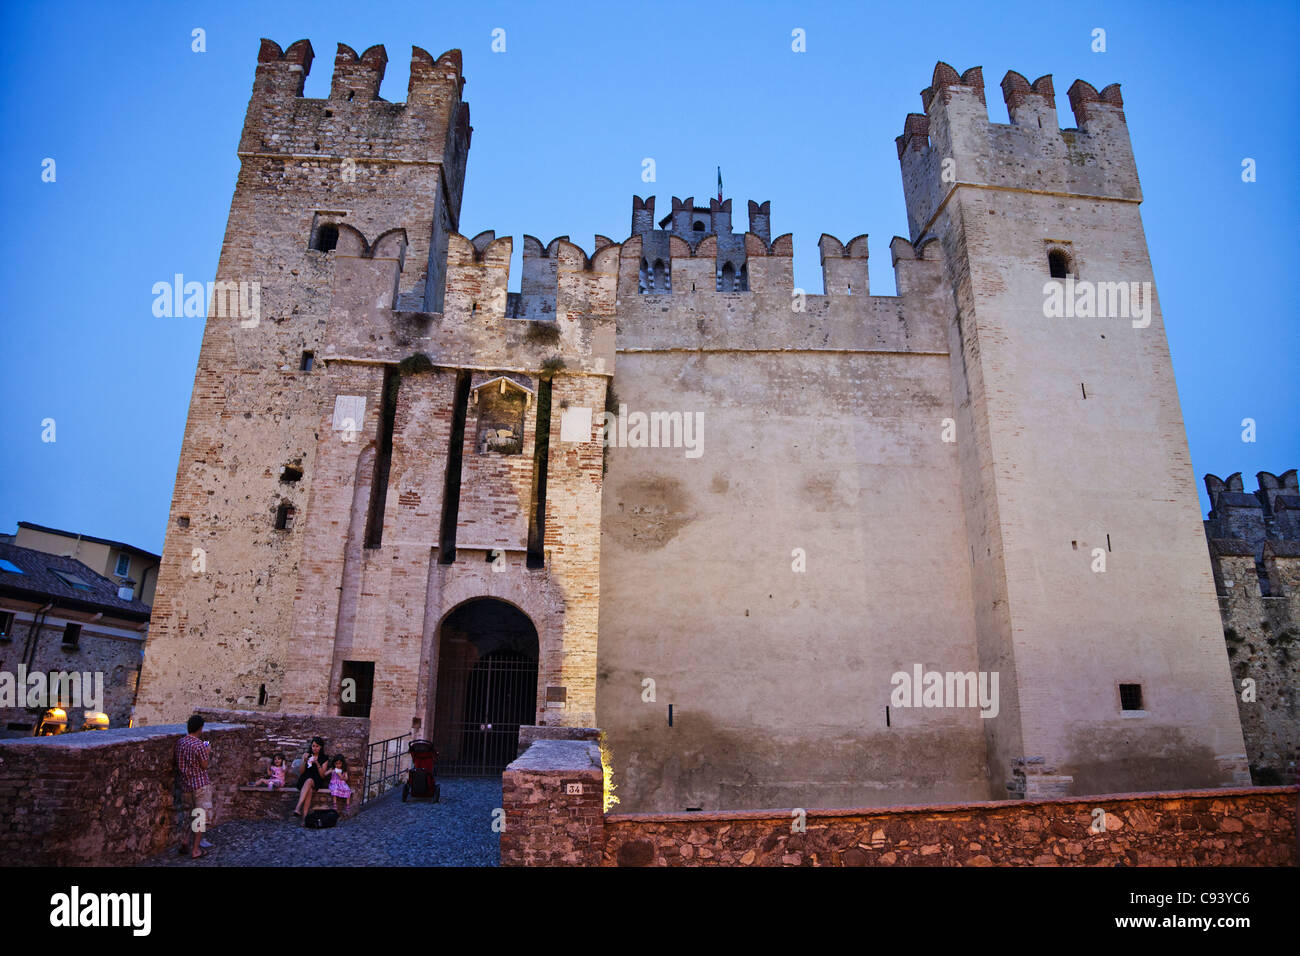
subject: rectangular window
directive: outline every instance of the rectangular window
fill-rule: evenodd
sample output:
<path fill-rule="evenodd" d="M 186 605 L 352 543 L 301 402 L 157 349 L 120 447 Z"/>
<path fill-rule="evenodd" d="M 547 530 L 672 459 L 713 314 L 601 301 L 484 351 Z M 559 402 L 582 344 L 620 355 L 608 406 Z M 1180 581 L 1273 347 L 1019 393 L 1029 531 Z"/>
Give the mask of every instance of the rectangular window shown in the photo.
<path fill-rule="evenodd" d="M 275 524 L 276 530 L 282 530 L 287 531 L 292 530 L 294 518 L 296 513 L 294 506 L 286 504 L 281 504 L 277 509 Z"/>
<path fill-rule="evenodd" d="M 120 553 L 117 558 L 115 570 L 115 575 L 119 577 L 126 577 L 129 572 L 130 558 L 128 554 L 124 553 Z"/>
<path fill-rule="evenodd" d="M 310 351 L 302 351 L 300 370 L 305 371 L 311 371 L 314 361 L 314 352 Z"/>
<path fill-rule="evenodd" d="M 347 717 L 370 717 L 373 689 L 374 661 L 344 661 L 342 665 L 342 685 L 340 689 L 340 715 Z"/>
<path fill-rule="evenodd" d="M 1122 711 L 1138 711 L 1143 710 L 1142 690 L 1140 684 L 1119 684 Z"/>
<path fill-rule="evenodd" d="M 79 640 L 82 629 L 82 625 L 77 623 L 68 623 L 65 627 L 62 643 L 65 648 L 76 648 L 79 644 Z"/>
<path fill-rule="evenodd" d="M 0 612 L 0 641 L 8 641 L 12 640 L 13 634 L 13 627 L 15 618 L 13 612 Z"/>

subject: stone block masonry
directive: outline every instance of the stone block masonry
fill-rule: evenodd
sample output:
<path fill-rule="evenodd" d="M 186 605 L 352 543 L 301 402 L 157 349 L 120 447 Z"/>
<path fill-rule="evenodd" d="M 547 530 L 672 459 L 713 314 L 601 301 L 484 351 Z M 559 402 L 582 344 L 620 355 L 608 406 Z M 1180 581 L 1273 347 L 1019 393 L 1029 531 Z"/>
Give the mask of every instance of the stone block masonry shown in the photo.
<path fill-rule="evenodd" d="M 599 746 L 594 742 L 578 740 L 542 739 L 533 743 L 525 754 L 512 763 L 503 776 L 503 804 L 506 824 L 501 836 L 501 864 L 507 866 L 591 866 L 600 864 L 603 838 L 603 776 Z"/>
<path fill-rule="evenodd" d="M 1296 822 L 1299 787 L 1280 787 L 1101 795 L 1050 800 L 992 801 L 915 807 L 694 812 L 690 813 L 600 814 L 600 791 L 593 797 L 587 786 L 599 783 L 600 753 L 594 742 L 542 739 L 509 767 L 502 780 L 507 826 L 501 837 L 501 865 L 704 866 L 1287 866 L 1297 864 Z"/>
<path fill-rule="evenodd" d="M 352 816 L 361 810 L 370 722 L 364 718 L 319 716 L 222 710 L 200 708 L 197 712 L 208 721 L 241 726 L 246 732 L 237 751 L 232 748 L 222 763 L 220 779 L 214 777 L 215 793 L 219 794 L 224 812 L 219 819 L 284 819 L 289 810 L 284 804 L 263 794 L 240 791 L 238 787 L 265 776 L 264 760 L 279 752 L 286 756 L 286 786 L 292 788 L 301 769 L 292 766 L 307 750 L 311 737 L 318 736 L 325 738 L 327 755 L 343 754 L 348 764 L 348 783 L 354 793 L 343 815 Z"/>
<path fill-rule="evenodd" d="M 178 843 L 179 825 L 177 809 L 180 793 L 174 759 L 176 741 L 187 732 L 182 724 L 76 733 L 55 737 L 0 741 L 0 866 L 55 866 L 128 865 Z M 216 783 L 236 767 L 242 767 L 256 733 L 249 727 L 212 722 L 204 730 L 212 745 L 210 771 Z M 220 822 L 232 809 L 232 795 L 225 787 L 214 788 L 213 821 Z"/>
<path fill-rule="evenodd" d="M 0 741 L 0 866 L 129 865 L 166 849 L 177 841 L 180 792 L 174 758 L 175 742 L 187 732 L 182 724 L 66 734 L 56 737 Z M 207 721 L 203 736 L 212 742 L 213 824 L 239 819 L 288 819 L 290 797 L 238 790 L 261 774 L 262 757 L 282 750 L 290 762 L 302 752 L 311 736 L 324 736 L 331 754 L 341 752 L 348 758 L 353 796 L 347 815 L 359 812 L 369 726 L 366 719 L 211 710 L 198 711 Z M 296 780 L 287 774 L 289 786 Z"/>
<path fill-rule="evenodd" d="M 1119 87 L 1074 82 L 1067 93 L 1078 128 L 1060 129 L 1052 78 L 1004 77 L 1010 124 L 989 122 L 982 70 L 940 64 L 898 143 L 910 234 L 888 242 L 898 295 L 870 295 L 868 237 L 820 237 L 824 293 L 793 288 L 793 235 L 772 233 L 771 204 L 750 202 L 748 231 L 732 229 L 732 200 L 673 199 L 671 215 L 656 220 L 653 197 L 633 199 L 632 235 L 621 242 L 597 235 L 591 254 L 567 238 L 524 237 L 519 292 L 509 292 L 512 239 L 462 228 L 460 206 L 471 133 L 459 53 L 414 52 L 406 102 L 379 98 L 387 52 L 338 47 L 329 98 L 303 97 L 312 47 L 263 41 L 239 149 L 240 169 L 216 279 L 261 283 L 259 321 L 211 315 L 205 327 L 142 675 L 136 722 L 180 721 L 192 706 L 338 716 L 343 672 L 364 678 L 371 735 L 493 740 L 493 770 L 513 754 L 519 724 L 607 729 L 623 810 L 669 812 L 825 804 L 857 808 L 1237 786 L 1244 778 L 1245 748 L 1198 515 L 1181 413 L 1139 209 L 1142 195 Z M 891 707 L 891 674 L 918 665 L 948 673 L 999 675 L 998 712 Z M 1151 290 L 1143 324 L 1110 316 L 1047 317 L 1044 286 L 1070 279 Z M 701 423 L 697 436 L 601 445 L 601 411 L 626 406 L 631 415 Z M 471 713 L 472 690 L 507 672 L 521 683 L 487 712 Z M 1269 568 L 1287 587 L 1289 554 L 1272 551 Z M 1271 498 L 1290 515 L 1289 483 Z"/>

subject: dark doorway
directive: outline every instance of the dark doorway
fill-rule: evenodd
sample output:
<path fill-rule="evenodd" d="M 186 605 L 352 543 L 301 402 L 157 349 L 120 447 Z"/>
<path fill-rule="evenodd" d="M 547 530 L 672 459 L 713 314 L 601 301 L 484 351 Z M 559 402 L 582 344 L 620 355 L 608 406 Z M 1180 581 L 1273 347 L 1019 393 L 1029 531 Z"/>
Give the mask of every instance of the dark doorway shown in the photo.
<path fill-rule="evenodd" d="M 533 723 L 536 715 L 538 644 L 537 631 L 528 617 L 508 603 L 485 597 L 460 606 L 444 619 L 439 636 L 438 678 L 435 703 L 434 744 L 438 751 L 438 772 L 445 775 L 498 776 L 517 755 L 519 726 Z"/>

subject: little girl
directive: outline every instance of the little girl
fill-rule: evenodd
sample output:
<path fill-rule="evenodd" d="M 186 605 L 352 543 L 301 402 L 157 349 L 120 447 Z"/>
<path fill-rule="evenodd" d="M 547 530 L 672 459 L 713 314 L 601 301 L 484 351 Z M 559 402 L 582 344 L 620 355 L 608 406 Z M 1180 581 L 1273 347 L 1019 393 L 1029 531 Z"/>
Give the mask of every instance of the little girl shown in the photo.
<path fill-rule="evenodd" d="M 339 801 L 342 797 L 345 809 L 351 795 L 351 790 L 347 783 L 347 763 L 344 755 L 340 754 L 334 757 L 330 765 L 330 776 L 329 791 L 332 796 L 335 810 L 339 810 Z"/>
<path fill-rule="evenodd" d="M 269 789 L 275 789 L 283 787 L 285 783 L 285 772 L 284 757 L 283 753 L 277 753 L 268 771 L 268 777 L 258 779 L 254 785 L 259 787 L 264 785 Z"/>

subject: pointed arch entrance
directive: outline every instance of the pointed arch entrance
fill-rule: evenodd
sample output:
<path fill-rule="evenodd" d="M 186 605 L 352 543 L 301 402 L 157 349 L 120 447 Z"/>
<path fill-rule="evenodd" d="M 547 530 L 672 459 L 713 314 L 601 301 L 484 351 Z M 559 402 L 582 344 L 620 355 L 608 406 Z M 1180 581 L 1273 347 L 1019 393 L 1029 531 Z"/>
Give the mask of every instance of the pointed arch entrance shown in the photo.
<path fill-rule="evenodd" d="M 530 618 L 512 604 L 493 598 L 478 598 L 457 607 L 446 616 L 440 626 L 433 742 L 438 751 L 438 773 L 449 775 L 499 775 L 516 756 L 520 725 L 533 723 L 536 717 L 539 645 L 537 631 Z"/>

